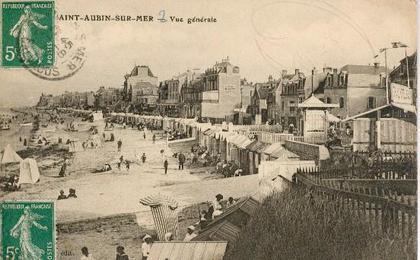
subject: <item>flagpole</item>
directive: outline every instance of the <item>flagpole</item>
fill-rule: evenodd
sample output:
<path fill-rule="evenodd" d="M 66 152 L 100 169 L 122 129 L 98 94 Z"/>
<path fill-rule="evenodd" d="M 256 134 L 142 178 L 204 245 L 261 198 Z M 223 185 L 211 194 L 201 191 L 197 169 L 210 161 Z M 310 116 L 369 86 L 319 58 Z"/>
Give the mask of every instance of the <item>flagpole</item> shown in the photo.
<path fill-rule="evenodd" d="M 385 85 L 386 91 L 386 101 L 388 105 L 389 103 L 389 98 L 388 81 L 388 74 L 387 57 L 387 49 L 386 47 L 384 51 L 385 61 L 385 71 L 386 75 L 385 79 L 386 79 Z"/>
<path fill-rule="evenodd" d="M 408 88 L 410 88 L 410 84 L 409 71 L 409 63 L 407 54 L 407 50 L 408 49 L 404 48 L 405 52 L 406 65 L 407 69 L 407 84 Z"/>

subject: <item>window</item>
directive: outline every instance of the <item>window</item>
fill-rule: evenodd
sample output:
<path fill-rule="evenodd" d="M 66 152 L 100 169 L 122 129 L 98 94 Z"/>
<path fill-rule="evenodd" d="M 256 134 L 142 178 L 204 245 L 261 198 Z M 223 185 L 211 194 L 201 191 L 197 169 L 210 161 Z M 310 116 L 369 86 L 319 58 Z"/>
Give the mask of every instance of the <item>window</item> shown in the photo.
<path fill-rule="evenodd" d="M 331 98 L 329 97 L 326 98 L 326 103 L 329 104 L 331 103 Z"/>
<path fill-rule="evenodd" d="M 372 109 L 376 107 L 376 98 L 374 97 L 368 97 L 368 109 Z"/>
<path fill-rule="evenodd" d="M 282 101 L 282 108 L 283 112 L 285 108 L 285 103 L 286 102 Z"/>
<path fill-rule="evenodd" d="M 339 102 L 339 106 L 340 108 L 344 108 L 344 97 L 340 97 Z"/>

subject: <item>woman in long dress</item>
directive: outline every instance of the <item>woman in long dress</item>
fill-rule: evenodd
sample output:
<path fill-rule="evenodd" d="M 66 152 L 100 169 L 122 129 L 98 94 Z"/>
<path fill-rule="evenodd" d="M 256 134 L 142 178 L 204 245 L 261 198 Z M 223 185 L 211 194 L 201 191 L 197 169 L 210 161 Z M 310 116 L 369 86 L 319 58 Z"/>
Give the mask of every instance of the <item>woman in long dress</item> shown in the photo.
<path fill-rule="evenodd" d="M 21 254 L 21 259 L 24 260 L 42 259 L 42 255 L 44 254 L 44 250 L 43 250 L 32 243 L 32 238 L 31 229 L 32 225 L 41 230 L 47 231 L 49 229 L 45 226 L 43 226 L 36 221 L 42 218 L 42 216 L 32 212 L 29 207 L 25 207 L 24 211 L 22 215 L 15 226 L 11 229 L 10 233 L 12 237 L 17 238 L 19 237 L 19 241 Z"/>
<path fill-rule="evenodd" d="M 11 30 L 10 33 L 13 37 L 18 38 L 19 47 L 21 59 L 23 60 L 24 64 L 28 65 L 30 63 L 28 62 L 37 61 L 39 65 L 42 62 L 43 50 L 34 43 L 32 37 L 31 30 L 31 26 L 33 25 L 40 29 L 46 30 L 48 26 L 39 24 L 38 20 L 44 17 L 44 15 L 35 13 L 31 10 L 30 6 L 25 6 L 24 11 L 19 20 L 14 26 Z"/>

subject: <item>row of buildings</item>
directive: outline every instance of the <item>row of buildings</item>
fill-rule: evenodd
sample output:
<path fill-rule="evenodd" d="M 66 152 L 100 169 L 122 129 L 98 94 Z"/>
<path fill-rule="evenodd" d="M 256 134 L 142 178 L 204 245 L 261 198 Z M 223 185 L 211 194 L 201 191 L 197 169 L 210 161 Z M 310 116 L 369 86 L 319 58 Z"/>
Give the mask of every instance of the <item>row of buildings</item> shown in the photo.
<path fill-rule="evenodd" d="M 123 88 L 109 88 L 101 87 L 97 92 L 66 92 L 59 96 L 41 95 L 38 106 L 106 109 L 117 112 L 130 112 L 146 114 L 158 114 L 171 117 L 194 118 L 207 122 L 218 123 L 224 121 L 233 122 L 237 124 L 279 124 L 285 126 L 293 125 L 299 129 L 302 124 L 302 112 L 297 105 L 313 95 L 325 103 L 338 104 L 330 112 L 335 116 L 344 119 L 360 113 L 386 104 L 388 100 L 386 84 L 387 74 L 385 67 L 376 63 L 372 65 L 346 65 L 340 68 L 334 68 L 326 67 L 318 70 L 314 68 L 308 76 L 298 69 L 291 73 L 283 70 L 278 78 L 269 76 L 267 82 L 257 83 L 248 82 L 245 78 L 241 78 L 239 67 L 232 64 L 228 57 L 216 63 L 203 71 L 196 69 L 186 71 L 170 78 L 159 82 L 157 77 L 148 66 L 135 66 L 130 73 L 124 76 Z M 405 59 L 401 60 L 401 64 L 389 72 L 389 83 L 394 82 L 408 86 L 416 91 L 416 53 Z"/>

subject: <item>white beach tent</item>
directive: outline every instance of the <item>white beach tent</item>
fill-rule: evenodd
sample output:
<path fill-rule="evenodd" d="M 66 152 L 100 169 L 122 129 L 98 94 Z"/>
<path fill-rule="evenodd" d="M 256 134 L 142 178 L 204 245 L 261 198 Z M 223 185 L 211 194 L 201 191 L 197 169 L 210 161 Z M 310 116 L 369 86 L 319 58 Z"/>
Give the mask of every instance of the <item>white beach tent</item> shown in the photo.
<path fill-rule="evenodd" d="M 28 183 L 32 184 L 36 183 L 39 179 L 40 175 L 39 171 L 38 166 L 35 160 L 31 158 L 26 158 L 26 159 L 20 162 L 20 172 L 18 184 L 23 184 Z"/>
<path fill-rule="evenodd" d="M 23 160 L 13 149 L 10 144 L 7 144 L 2 153 L 1 158 L 1 164 L 14 163 L 18 163 L 22 161 Z"/>
<path fill-rule="evenodd" d="M 93 121 L 98 121 L 103 119 L 103 115 L 102 111 L 100 112 L 94 112 L 92 113 L 93 119 Z"/>

